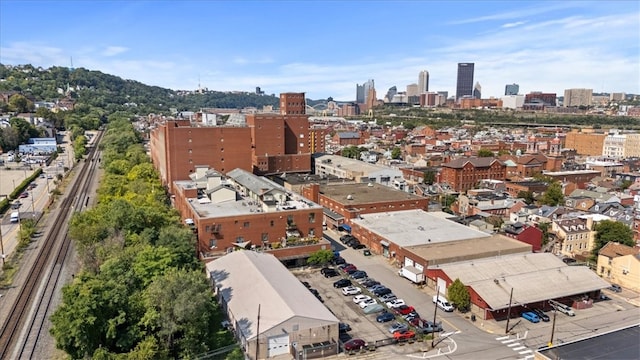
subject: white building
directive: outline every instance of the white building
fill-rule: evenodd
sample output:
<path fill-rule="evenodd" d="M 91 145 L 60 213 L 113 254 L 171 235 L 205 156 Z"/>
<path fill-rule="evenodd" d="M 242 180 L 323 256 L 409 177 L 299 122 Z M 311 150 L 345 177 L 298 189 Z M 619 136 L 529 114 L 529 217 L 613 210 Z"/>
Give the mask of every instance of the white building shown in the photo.
<path fill-rule="evenodd" d="M 523 104 L 524 104 L 525 96 L 523 95 L 506 95 L 501 97 L 501 99 L 503 103 L 503 108 L 515 109 L 522 108 Z"/>
<path fill-rule="evenodd" d="M 626 135 L 614 133 L 609 135 L 605 137 L 603 147 L 603 156 L 614 158 L 620 158 L 624 157 Z"/>
<path fill-rule="evenodd" d="M 324 175 L 327 176 L 331 175 L 340 178 L 351 180 L 362 183 L 372 182 L 387 186 L 394 187 L 399 190 L 408 191 L 402 172 L 398 169 L 380 165 L 367 163 L 358 160 L 335 155 L 322 155 L 315 159 L 315 173 L 320 176 Z"/>

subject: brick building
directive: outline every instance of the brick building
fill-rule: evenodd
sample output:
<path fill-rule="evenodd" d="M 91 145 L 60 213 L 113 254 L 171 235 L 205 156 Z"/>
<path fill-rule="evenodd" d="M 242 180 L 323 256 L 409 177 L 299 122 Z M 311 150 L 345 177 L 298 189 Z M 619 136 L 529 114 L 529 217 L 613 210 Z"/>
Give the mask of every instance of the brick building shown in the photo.
<path fill-rule="evenodd" d="M 607 134 L 589 133 L 585 133 L 573 131 L 566 134 L 565 143 L 565 148 L 576 150 L 577 154 L 591 156 L 601 156 L 603 153 L 604 142 Z"/>
<path fill-rule="evenodd" d="M 350 224 L 352 220 L 366 214 L 414 209 L 428 210 L 429 199 L 373 183 L 353 183 L 355 184 L 329 185 L 312 184 L 302 189 L 303 196 L 325 207 L 324 222 L 329 228 L 337 228 L 343 224 Z"/>
<path fill-rule="evenodd" d="M 171 186 L 175 180 L 186 180 L 194 171 L 196 166 L 203 165 L 223 173 L 239 168 L 259 174 L 266 174 L 286 172 L 307 172 L 311 171 L 309 128 L 308 117 L 305 113 L 304 93 L 285 93 L 280 95 L 281 114 L 247 114 L 246 122 L 233 126 L 202 126 L 202 124 L 193 124 L 188 120 L 170 120 L 160 124 L 150 133 L 150 149 L 152 162 L 159 171 L 163 184 Z M 170 192 L 176 190 L 171 187 Z"/>
<path fill-rule="evenodd" d="M 460 158 L 444 164 L 443 163 L 440 175 L 441 182 L 446 182 L 456 191 L 466 191 L 475 188 L 479 181 L 485 179 L 499 180 L 504 181 L 506 178 L 506 165 L 497 159 L 489 157 L 484 158 Z"/>
<path fill-rule="evenodd" d="M 575 171 L 565 171 L 549 172 L 545 172 L 544 175 L 552 178 L 565 184 L 575 184 L 575 188 L 580 189 L 585 189 L 587 185 L 590 181 L 596 177 L 601 175 L 599 171 L 589 170 L 577 170 Z"/>
<path fill-rule="evenodd" d="M 541 251 L 542 243 L 543 234 L 541 230 L 536 227 L 525 224 L 519 222 L 513 223 L 515 224 L 507 225 L 504 229 L 505 235 L 523 242 L 532 246 L 532 250 L 535 252 Z"/>
<path fill-rule="evenodd" d="M 237 249 L 258 248 L 272 253 L 281 260 L 303 257 L 322 248 L 329 249 L 328 243 L 322 239 L 322 206 L 294 194 L 264 177 L 260 177 L 241 169 L 230 170 L 226 176 L 218 172 L 199 167 L 189 180 L 176 181 L 174 205 L 188 225 L 192 226 L 197 235 L 197 245 L 198 253 L 202 259 L 208 260 Z"/>

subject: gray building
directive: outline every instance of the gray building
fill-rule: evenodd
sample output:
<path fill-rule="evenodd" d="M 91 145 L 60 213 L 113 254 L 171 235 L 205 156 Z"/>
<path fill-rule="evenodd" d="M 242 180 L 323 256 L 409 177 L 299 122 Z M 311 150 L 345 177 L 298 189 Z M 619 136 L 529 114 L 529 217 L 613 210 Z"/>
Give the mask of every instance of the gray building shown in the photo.
<path fill-rule="evenodd" d="M 519 85 L 515 83 L 511 84 L 509 84 L 505 85 L 505 94 L 503 95 L 518 95 L 519 91 Z"/>
<path fill-rule="evenodd" d="M 456 101 L 465 96 L 473 96 L 474 76 L 474 63 L 458 63 L 457 81 L 456 88 Z"/>

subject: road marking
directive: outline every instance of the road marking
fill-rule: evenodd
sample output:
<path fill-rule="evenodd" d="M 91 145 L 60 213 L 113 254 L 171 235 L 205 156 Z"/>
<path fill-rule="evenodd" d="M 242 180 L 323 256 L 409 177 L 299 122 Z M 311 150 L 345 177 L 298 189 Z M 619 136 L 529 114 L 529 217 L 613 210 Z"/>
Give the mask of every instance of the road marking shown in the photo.
<path fill-rule="evenodd" d="M 513 347 L 521 345 L 520 343 L 516 342 L 517 343 L 513 343 L 506 345 L 509 347 Z"/>
<path fill-rule="evenodd" d="M 529 353 L 533 352 L 531 351 L 533 350 L 528 349 L 520 352 L 518 353 L 522 355 Z"/>
<path fill-rule="evenodd" d="M 513 338 L 515 339 L 511 339 L 507 340 L 501 342 L 504 344 L 511 343 L 517 341 L 518 339 Z"/>
<path fill-rule="evenodd" d="M 504 336 L 496 338 L 496 340 L 500 341 L 502 340 L 509 339 L 509 335 L 505 336 Z"/>
<path fill-rule="evenodd" d="M 527 346 L 521 346 L 519 347 L 513 348 L 514 351 L 519 351 L 527 348 L 525 347 Z"/>

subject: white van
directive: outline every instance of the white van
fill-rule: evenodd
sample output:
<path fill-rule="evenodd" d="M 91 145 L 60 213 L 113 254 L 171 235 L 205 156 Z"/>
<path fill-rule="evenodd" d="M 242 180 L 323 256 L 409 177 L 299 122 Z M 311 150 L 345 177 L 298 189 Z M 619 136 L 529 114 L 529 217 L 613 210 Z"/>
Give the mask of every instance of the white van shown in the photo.
<path fill-rule="evenodd" d="M 454 308 L 447 300 L 444 296 L 440 295 L 434 295 L 433 298 L 433 303 L 437 305 L 439 307 L 446 312 L 453 312 Z"/>
<path fill-rule="evenodd" d="M 17 212 L 12 212 L 10 216 L 10 221 L 11 223 L 15 223 L 19 222 L 20 218 L 20 216 L 19 212 L 15 211 Z"/>

